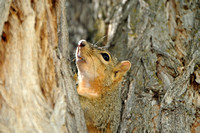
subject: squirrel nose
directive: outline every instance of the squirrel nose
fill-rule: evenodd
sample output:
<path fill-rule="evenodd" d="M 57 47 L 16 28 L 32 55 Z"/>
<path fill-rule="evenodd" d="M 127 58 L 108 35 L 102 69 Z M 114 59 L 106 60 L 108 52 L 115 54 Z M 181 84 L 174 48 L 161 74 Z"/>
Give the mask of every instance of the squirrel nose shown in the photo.
<path fill-rule="evenodd" d="M 86 46 L 84 45 L 86 44 L 81 43 L 77 46 L 82 47 Z"/>
<path fill-rule="evenodd" d="M 79 40 L 78 47 L 84 47 L 85 46 L 84 41 L 86 40 L 81 40 L 80 42 Z"/>

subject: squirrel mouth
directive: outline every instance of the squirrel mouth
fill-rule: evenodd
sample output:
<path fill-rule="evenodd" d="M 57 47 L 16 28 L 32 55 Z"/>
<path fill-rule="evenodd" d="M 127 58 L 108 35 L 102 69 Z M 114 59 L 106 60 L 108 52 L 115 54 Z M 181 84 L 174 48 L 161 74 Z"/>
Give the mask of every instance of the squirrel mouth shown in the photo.
<path fill-rule="evenodd" d="M 79 50 L 76 56 L 76 62 L 86 62 L 86 61 L 84 57 L 80 55 Z"/>
<path fill-rule="evenodd" d="M 81 55 L 80 48 L 78 46 L 76 53 L 76 62 L 86 62 L 85 58 L 82 56 Z"/>
<path fill-rule="evenodd" d="M 85 63 L 85 59 L 79 55 L 77 55 L 77 61 L 84 61 Z"/>

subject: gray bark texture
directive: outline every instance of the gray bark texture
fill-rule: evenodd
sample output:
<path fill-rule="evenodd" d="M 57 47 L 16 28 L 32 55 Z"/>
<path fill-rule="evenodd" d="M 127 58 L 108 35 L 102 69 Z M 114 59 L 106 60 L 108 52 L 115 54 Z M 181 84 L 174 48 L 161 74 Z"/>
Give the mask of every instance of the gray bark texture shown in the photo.
<path fill-rule="evenodd" d="M 123 81 L 122 91 L 123 108 L 120 116 L 122 116 L 118 132 L 123 133 L 127 132 L 140 133 L 144 132 L 151 133 L 200 133 L 200 1 L 196 0 L 124 0 L 120 1 L 110 0 L 67 0 L 69 35 L 70 48 L 73 52 L 77 43 L 80 39 L 84 39 L 95 44 L 97 41 L 99 46 L 106 46 L 118 59 L 123 60 L 128 59 L 132 64 L 131 69 Z M 71 51 L 71 59 L 75 55 Z"/>
<path fill-rule="evenodd" d="M 96 43 L 100 46 L 105 46 L 120 60 L 128 59 L 132 64 L 132 68 L 127 74 L 123 81 L 121 92 L 122 103 L 121 120 L 118 132 L 123 133 L 140 133 L 144 132 L 153 133 L 200 133 L 200 18 L 200 0 L 124 0 L 120 1 L 114 0 L 65 0 L 55 1 L 39 0 L 35 1 L 21 0 L 0 0 L 0 33 L 1 37 L 0 42 L 0 132 L 5 133 L 30 133 L 34 132 L 47 133 L 74 133 L 78 132 L 82 133 L 87 132 L 83 115 L 76 90 L 72 70 L 76 71 L 73 60 L 75 47 L 80 39 L 84 39 L 89 42 Z"/>

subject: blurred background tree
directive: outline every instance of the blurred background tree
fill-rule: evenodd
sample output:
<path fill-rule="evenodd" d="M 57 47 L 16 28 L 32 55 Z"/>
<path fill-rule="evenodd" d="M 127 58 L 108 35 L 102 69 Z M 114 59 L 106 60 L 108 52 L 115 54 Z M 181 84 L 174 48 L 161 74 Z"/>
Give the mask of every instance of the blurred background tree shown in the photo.
<path fill-rule="evenodd" d="M 69 48 L 66 15 L 66 0 L 52 1 L 40 0 L 36 1 L 20 0 L 0 0 L 0 33 L 1 37 L 0 42 L 0 133 L 33 133 L 37 132 L 44 133 L 66 133 L 87 132 L 83 115 L 76 90 L 74 81 L 72 77 L 69 55 Z"/>

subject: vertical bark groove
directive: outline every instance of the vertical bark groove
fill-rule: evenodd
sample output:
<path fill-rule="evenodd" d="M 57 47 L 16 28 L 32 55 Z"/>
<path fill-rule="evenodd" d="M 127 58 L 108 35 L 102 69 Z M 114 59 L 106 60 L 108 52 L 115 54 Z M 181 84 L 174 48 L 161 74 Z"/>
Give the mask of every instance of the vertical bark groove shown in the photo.
<path fill-rule="evenodd" d="M 69 34 L 74 32 L 77 26 L 79 31 L 84 31 L 76 34 L 76 37 L 71 37 L 70 44 L 77 43 L 76 38 L 84 37 L 90 41 L 95 42 L 96 38 L 101 38 L 98 36 L 106 36 L 98 45 L 106 45 L 112 53 L 120 59 L 127 59 L 131 61 L 132 65 L 131 71 L 127 74 L 122 87 L 122 92 L 123 106 L 121 124 L 118 132 L 199 132 L 199 95 L 199 55 L 200 51 L 198 38 L 200 37 L 199 24 L 199 2 L 194 0 L 190 1 L 172 0 L 151 0 L 126 1 L 120 2 L 110 0 L 102 4 L 101 1 L 86 1 L 87 4 L 94 5 L 95 9 L 90 6 L 87 8 L 80 2 L 79 8 L 74 8 L 76 2 L 69 1 L 68 5 L 69 9 L 73 9 L 74 12 L 69 12 L 68 17 L 70 27 Z M 80 13 L 78 15 L 84 19 L 80 21 L 74 19 L 74 15 L 84 7 L 85 12 L 93 10 L 91 14 L 87 17 Z M 90 25 L 90 29 L 88 26 L 84 27 L 83 24 L 89 21 Z M 97 26 L 94 25 L 99 22 L 104 24 Z M 105 14 L 101 10 L 107 10 Z M 107 31 L 100 34 L 100 31 Z"/>
<path fill-rule="evenodd" d="M 0 48 L 0 127 L 0 132 L 54 132 L 52 133 L 61 132 L 86 132 L 86 127 L 84 121 L 83 114 L 78 99 L 69 63 L 68 35 L 67 30 L 65 0 L 61 1 L 28 1 L 24 0 L 14 1 L 7 2 L 3 0 L 0 3 L 0 10 L 6 8 L 1 16 L 0 24 L 3 28 L 1 33 Z"/>

